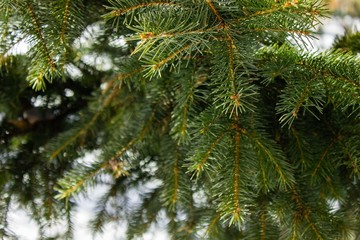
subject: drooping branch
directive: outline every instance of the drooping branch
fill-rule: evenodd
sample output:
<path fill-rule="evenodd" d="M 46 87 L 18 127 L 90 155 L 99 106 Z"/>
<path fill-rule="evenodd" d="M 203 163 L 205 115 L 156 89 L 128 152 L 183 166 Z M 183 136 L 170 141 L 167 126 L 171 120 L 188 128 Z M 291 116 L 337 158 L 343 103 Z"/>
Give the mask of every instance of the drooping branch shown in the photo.
<path fill-rule="evenodd" d="M 42 29 L 37 15 L 34 10 L 30 2 L 28 1 L 26 1 L 26 7 L 32 19 L 32 22 L 34 27 L 36 31 L 37 37 L 40 42 L 43 49 L 46 55 L 47 60 L 50 67 L 54 70 L 56 69 L 56 65 L 51 55 L 41 29 Z"/>
<path fill-rule="evenodd" d="M 68 25 L 68 17 L 70 13 L 70 8 L 71 0 L 66 0 L 65 4 L 65 8 L 63 16 L 61 28 L 60 39 L 61 42 L 65 42 L 65 38 Z"/>
<path fill-rule="evenodd" d="M 239 118 L 235 117 L 235 139 L 234 144 L 235 142 L 235 157 L 234 162 L 235 160 L 234 175 L 234 197 L 235 209 L 233 210 L 233 214 L 236 222 L 240 221 L 240 216 L 241 210 L 239 202 L 239 191 L 240 183 L 239 185 L 240 171 L 240 139 L 241 135 L 240 128 L 238 124 L 238 119 Z"/>
<path fill-rule="evenodd" d="M 72 136 L 66 140 L 63 144 L 50 154 L 50 159 L 53 159 L 57 157 L 60 153 L 81 136 L 85 135 L 87 132 L 94 124 L 101 115 L 106 108 L 107 106 L 111 104 L 111 100 L 116 97 L 119 92 L 120 92 L 120 88 L 113 88 L 112 92 L 104 101 L 101 107 L 93 116 L 90 121 Z"/>

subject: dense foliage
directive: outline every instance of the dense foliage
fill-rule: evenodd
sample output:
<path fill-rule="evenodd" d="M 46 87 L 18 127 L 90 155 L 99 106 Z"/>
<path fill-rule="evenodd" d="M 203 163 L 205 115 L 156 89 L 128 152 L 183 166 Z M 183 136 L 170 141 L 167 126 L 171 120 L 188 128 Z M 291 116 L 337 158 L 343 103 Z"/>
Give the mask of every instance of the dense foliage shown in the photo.
<path fill-rule="evenodd" d="M 0 151 L 0 234 L 3 239 L 17 238 L 8 225 L 8 211 L 13 205 L 25 209 L 39 225 L 41 238 L 73 239 L 73 213 L 76 209 L 76 196 L 90 194 L 88 190 L 101 185 L 105 190 L 99 199 L 90 226 L 96 235 L 110 222 L 127 223 L 127 239 L 140 236 L 161 220 L 167 221 L 169 237 L 178 239 L 358 239 L 360 232 L 360 120 L 360 62 L 357 56 L 359 34 L 349 34 L 336 40 L 333 48 L 324 52 L 308 51 L 308 44 L 315 28 L 326 12 L 322 4 L 315 0 L 159 0 L 124 0 L 92 1 L 70 0 L 1 0 L 0 5 L 0 97 L 1 140 Z M 25 41 L 29 49 L 25 54 L 14 54 L 14 47 Z M 57 222 L 65 222 L 66 230 L 55 233 L 48 230 Z M 95 161 L 86 160 L 85 155 L 97 156 Z"/>

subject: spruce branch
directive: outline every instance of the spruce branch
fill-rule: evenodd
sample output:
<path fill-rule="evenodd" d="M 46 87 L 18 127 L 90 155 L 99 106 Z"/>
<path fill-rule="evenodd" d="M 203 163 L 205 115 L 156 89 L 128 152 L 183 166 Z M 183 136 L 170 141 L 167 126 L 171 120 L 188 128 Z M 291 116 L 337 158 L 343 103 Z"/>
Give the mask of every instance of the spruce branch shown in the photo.
<path fill-rule="evenodd" d="M 211 0 L 205 0 L 206 3 L 214 14 L 219 22 L 223 22 L 223 18 L 222 18 L 217 10 Z"/>
<path fill-rule="evenodd" d="M 218 215 L 217 213 L 213 219 L 212 219 L 210 223 L 207 227 L 206 229 L 205 236 L 210 236 L 210 235 L 214 230 L 215 232 L 215 228 L 219 221 L 221 217 L 221 215 L 219 212 Z"/>
<path fill-rule="evenodd" d="M 68 24 L 68 17 L 70 14 L 70 5 L 72 0 L 66 0 L 65 5 L 65 7 L 62 21 L 60 37 L 61 42 L 65 42 L 65 35 L 67 30 Z"/>
<path fill-rule="evenodd" d="M 360 51 L 360 47 L 358 42 L 359 36 L 360 38 L 360 33 L 348 31 L 349 32 L 345 32 L 345 35 L 341 37 L 336 37 L 335 42 L 334 40 L 333 47 L 334 49 L 338 49 L 342 51 L 350 51 L 353 53 L 359 52 Z"/>
<path fill-rule="evenodd" d="M 67 229 L 65 234 L 64 235 L 66 239 L 73 239 L 74 237 L 74 223 L 72 219 L 73 218 L 72 213 L 71 208 L 67 208 L 69 209 L 66 209 L 66 215 Z"/>
<path fill-rule="evenodd" d="M 266 238 L 266 210 L 264 206 L 262 206 L 261 209 L 260 219 L 261 225 L 260 234 L 260 238 L 261 240 L 265 240 Z"/>
<path fill-rule="evenodd" d="M 296 145 L 299 151 L 300 155 L 300 162 L 304 165 L 306 162 L 305 156 L 303 143 L 302 143 L 300 138 L 298 134 L 296 129 L 293 127 L 291 127 L 291 132 L 294 137 L 296 141 Z"/>
<path fill-rule="evenodd" d="M 103 163 L 96 163 L 91 166 L 87 167 L 83 166 L 82 169 L 78 166 L 78 168 L 73 170 L 72 172 L 68 172 L 64 178 L 59 180 L 58 183 L 59 186 L 54 189 L 60 193 L 54 197 L 58 199 L 67 199 L 76 193 L 89 186 L 94 184 L 94 178 L 100 174 L 108 165 L 108 161 Z"/>
<path fill-rule="evenodd" d="M 240 130 L 242 134 L 249 138 L 254 144 L 256 149 L 260 152 L 260 159 L 262 154 L 268 162 L 270 161 L 278 175 L 279 179 L 278 180 L 279 188 L 286 189 L 290 186 L 295 182 L 290 165 L 286 162 L 284 157 L 282 153 L 279 149 L 276 149 L 273 143 L 269 142 L 269 140 L 255 132 L 250 132 L 242 127 Z M 269 175 L 269 170 L 268 173 Z"/>
<path fill-rule="evenodd" d="M 40 44 L 43 52 L 45 56 L 47 62 L 42 66 L 37 66 L 41 68 L 39 70 L 35 70 L 35 68 L 32 68 L 33 72 L 32 72 L 34 75 L 38 73 L 39 74 L 35 77 L 29 80 L 30 84 L 32 85 L 34 89 L 38 90 L 42 90 L 45 88 L 44 77 L 49 77 L 47 81 L 51 81 L 51 76 L 57 71 L 57 67 L 52 55 L 47 45 L 42 29 L 39 18 L 32 5 L 30 1 L 26 0 L 25 3 L 26 10 L 30 17 L 32 22 L 32 26 L 34 29 L 36 33 L 36 37 Z"/>
<path fill-rule="evenodd" d="M 145 135 L 149 129 L 153 120 L 154 116 L 155 116 L 155 112 L 152 112 L 149 117 L 148 119 L 143 126 L 140 131 L 139 134 L 130 141 L 118 151 L 117 151 L 111 159 L 110 161 L 113 160 L 115 160 L 121 157 L 126 151 L 130 150 L 132 146 L 145 137 Z"/>
<path fill-rule="evenodd" d="M 234 117 L 235 131 L 235 158 L 234 179 L 234 200 L 235 204 L 234 207 L 233 214 L 229 223 L 231 225 L 235 223 L 239 224 L 239 226 L 241 222 L 240 211 L 241 213 L 241 208 L 239 202 L 239 183 L 240 173 L 239 175 L 240 169 L 240 148 L 239 150 L 240 145 L 240 141 L 241 133 L 240 128 L 238 124 L 238 120 L 237 116 Z"/>
<path fill-rule="evenodd" d="M 41 238 L 49 237 L 47 230 L 52 220 L 65 220 L 69 226 L 62 236 L 73 237 L 72 205 L 64 210 L 65 202 L 53 199 L 72 198 L 97 185 L 109 187 L 98 202 L 91 225 L 95 235 L 112 222 L 127 224 L 127 239 L 139 237 L 163 222 L 170 237 L 176 239 L 315 239 L 343 239 L 359 232 L 359 186 L 360 166 L 359 137 L 360 95 L 359 60 L 353 51 L 331 50 L 320 53 L 301 50 L 325 12 L 319 0 L 218 1 L 214 0 L 109 0 L 105 9 L 96 1 L 88 1 L 85 8 L 82 0 L 41 1 L 35 0 L 13 1 L 0 1 L 0 47 L 4 64 L 0 70 L 0 80 L 5 88 L 0 91 L 5 100 L 0 105 L 0 126 L 5 129 L 0 135 L 0 160 L 2 170 L 0 176 L 1 193 L 11 193 L 9 201 L 26 207 L 39 226 Z M 38 104 L 49 110 L 56 117 L 44 118 L 34 124 L 28 123 L 27 109 Z M 27 78 L 39 85 L 52 81 L 47 90 L 31 95 L 28 88 L 17 85 Z M 25 39 L 31 47 L 26 55 L 9 56 L 9 50 L 20 39 Z M 95 163 L 89 163 L 83 156 L 97 152 L 101 155 Z M 109 69 L 100 70 L 96 62 L 109 60 Z M 355 36 L 340 43 L 344 46 L 355 45 Z M 0 212 L 7 214 L 6 205 L 0 198 Z M 99 23 L 100 14 L 114 24 Z M 86 41 L 88 30 L 99 36 Z M 94 64 L 86 61 L 94 57 Z M 28 73 L 22 70 L 28 65 Z"/>
<path fill-rule="evenodd" d="M 288 85 L 287 89 L 284 90 L 284 94 L 281 95 L 282 100 L 278 102 L 277 109 L 279 114 L 282 114 L 279 119 L 280 123 L 284 126 L 286 125 L 291 126 L 293 122 L 298 116 L 300 108 L 302 107 L 306 109 L 316 117 L 317 117 L 313 110 L 310 108 L 314 108 L 321 113 L 322 111 L 324 101 L 322 96 L 318 91 L 316 95 L 310 91 L 317 88 L 310 80 L 302 84 L 297 84 L 293 86 Z"/>
<path fill-rule="evenodd" d="M 182 156 L 178 144 L 174 143 L 174 145 L 167 146 L 169 153 L 163 156 L 165 161 L 166 161 L 165 166 L 171 170 L 167 173 L 161 173 L 164 175 L 161 179 L 164 181 L 161 196 L 161 200 L 164 206 L 166 206 L 170 212 L 171 217 L 173 222 L 176 212 L 176 210 L 180 208 L 181 204 L 184 199 L 185 188 L 184 179 L 184 173 L 181 168 Z"/>
<path fill-rule="evenodd" d="M 280 58 L 284 57 L 288 59 L 287 68 L 282 65 L 282 69 L 271 68 L 272 73 L 276 72 L 276 76 L 281 76 L 288 80 L 292 84 L 287 86 L 282 96 L 283 100 L 277 104 L 279 113 L 283 111 L 288 113 L 281 116 L 284 122 L 291 123 L 297 115 L 300 106 L 307 110 L 316 117 L 317 116 L 313 109 L 322 114 L 326 96 L 331 95 L 331 101 L 335 104 L 339 104 L 344 111 L 350 108 L 354 109 L 351 113 L 358 117 L 359 103 L 358 105 L 359 87 L 358 70 L 359 61 L 350 54 L 340 54 L 339 52 L 329 51 L 321 54 L 311 53 L 298 53 L 286 46 L 279 47 L 275 46 L 271 51 L 270 48 L 264 49 L 265 52 L 279 56 Z M 294 82 L 291 79 L 290 75 L 300 76 L 300 74 L 307 76 L 309 80 Z M 292 110 L 287 109 L 289 100 L 293 105 Z M 290 88 L 297 94 L 296 99 Z M 312 92 L 305 90 L 310 88 Z"/>
<path fill-rule="evenodd" d="M 120 17 L 123 15 L 130 15 L 130 24 L 133 18 L 133 14 L 136 14 L 137 10 L 139 10 L 149 8 L 154 8 L 158 7 L 158 9 L 161 9 L 161 7 L 168 8 L 174 8 L 176 9 L 182 6 L 179 3 L 171 1 L 157 1 L 157 0 L 145 2 L 140 0 L 128 1 L 113 0 L 109 0 L 109 3 L 113 6 L 106 6 L 106 9 L 112 10 L 111 11 L 103 15 L 103 18 L 107 20 L 113 19 L 113 25 L 117 28 L 119 28 L 120 22 Z M 125 24 L 127 21 L 127 17 L 125 17 L 124 22 Z"/>
<path fill-rule="evenodd" d="M 177 147 L 175 156 L 176 155 L 172 171 L 173 171 L 174 180 L 173 187 L 173 192 L 172 194 L 170 207 L 173 209 L 174 209 L 175 205 L 178 200 L 179 182 L 179 158 L 178 147 Z"/>
<path fill-rule="evenodd" d="M 360 156 L 360 151 L 359 151 L 357 143 L 360 141 L 359 136 L 353 136 L 345 140 L 340 140 L 340 145 L 343 150 L 346 157 L 348 161 L 348 167 L 352 169 L 352 174 L 354 178 L 359 178 L 360 176 L 360 160 L 359 162 Z"/>
<path fill-rule="evenodd" d="M 120 91 L 120 89 L 115 87 L 111 92 L 108 97 L 104 100 L 100 108 L 93 116 L 88 123 L 81 127 L 76 133 L 71 135 L 69 138 L 53 151 L 52 152 L 50 156 L 50 159 L 55 159 L 59 154 L 80 137 L 86 135 L 87 132 L 93 125 L 105 110 L 112 102 L 111 100 L 117 96 L 117 95 Z"/>
<path fill-rule="evenodd" d="M 202 76 L 198 76 L 196 72 L 188 74 L 185 74 L 181 72 L 176 77 L 177 84 L 175 84 L 174 89 L 175 98 L 174 103 L 174 108 L 171 115 L 171 129 L 170 133 L 176 141 L 180 143 L 187 144 L 190 140 L 190 129 L 192 125 L 192 121 L 196 116 L 197 111 L 199 110 L 201 104 L 206 104 L 206 91 L 202 91 L 198 88 L 204 87 Z"/>
<path fill-rule="evenodd" d="M 202 172 L 207 170 L 209 165 L 208 162 L 210 156 L 213 151 L 218 144 L 224 137 L 227 132 L 224 131 L 224 132 L 217 137 L 204 152 L 200 151 L 197 151 L 196 155 L 194 155 L 188 160 L 196 162 L 190 166 L 189 169 L 190 172 L 193 172 L 192 177 L 192 178 L 196 176 L 196 178 L 199 178 Z"/>
<path fill-rule="evenodd" d="M 158 33 L 150 32 L 142 33 L 131 38 L 133 40 L 138 40 L 136 39 L 145 40 L 162 40 L 170 38 L 188 37 L 192 36 L 196 36 L 206 34 L 215 33 L 215 30 L 218 30 L 219 26 L 216 26 L 208 28 L 202 29 L 204 28 L 199 29 L 182 31 L 178 31 L 174 32 L 175 31 L 164 32 Z M 141 50 L 138 50 L 134 52 L 138 52 Z"/>
<path fill-rule="evenodd" d="M 144 68 L 142 67 L 134 70 L 130 72 L 124 73 L 120 73 L 111 80 L 109 80 L 107 89 L 111 89 L 111 92 L 111 93 L 106 96 L 107 90 L 103 93 L 106 97 L 101 104 L 99 108 L 93 115 L 91 119 L 85 124 L 78 129 L 75 133 L 68 136 L 62 144 L 52 151 L 50 155 L 50 159 L 55 159 L 58 155 L 79 138 L 87 134 L 87 133 L 102 115 L 107 108 L 112 104 L 112 100 L 117 97 L 118 94 L 121 93 L 121 83 L 125 81 L 129 78 L 133 77 L 141 71 Z M 120 82 L 119 86 L 113 86 L 113 85 L 114 81 Z"/>
<path fill-rule="evenodd" d="M 323 12 L 318 9 L 320 8 L 321 10 L 321 5 L 319 6 L 320 0 L 319 3 L 315 2 L 308 5 L 307 4 L 306 2 L 294 1 L 287 1 L 283 3 L 278 2 L 269 6 L 271 7 L 267 6 L 262 10 L 257 11 L 253 12 L 249 12 L 248 13 L 249 9 L 245 12 L 243 17 L 237 18 L 231 21 L 238 22 L 248 20 L 252 18 L 262 17 L 265 15 L 271 15 L 275 13 L 279 13 L 283 12 L 288 13 L 288 12 L 293 13 L 300 16 L 304 14 L 309 18 L 313 18 L 317 16 L 322 16 Z"/>
<path fill-rule="evenodd" d="M 4 63 L 6 62 L 7 56 L 9 56 L 9 53 L 14 47 L 15 46 L 25 39 L 26 36 L 22 36 L 17 39 L 14 39 L 11 43 L 7 43 L 1 50 L 0 61 L 0 66 L 5 64 Z M 5 41 L 5 38 L 4 40 L 0 40 L 0 45 L 2 41 Z"/>
<path fill-rule="evenodd" d="M 321 166 L 323 162 L 329 154 L 330 151 L 333 147 L 336 142 L 336 139 L 334 139 L 334 140 L 330 142 L 330 143 L 321 156 L 321 157 L 318 161 L 315 168 L 312 173 L 311 175 L 314 179 L 315 176 L 318 176 L 318 171 L 320 171 L 321 167 Z"/>
<path fill-rule="evenodd" d="M 273 28 L 253 28 L 255 29 L 250 29 L 246 31 L 265 32 L 277 32 L 281 33 L 283 32 L 293 34 L 295 34 L 299 36 L 302 35 L 308 36 L 313 33 L 309 31 L 300 30 L 296 30 L 283 28 L 277 28 L 279 29 Z"/>
<path fill-rule="evenodd" d="M 297 206 L 297 210 L 299 211 L 299 214 L 294 216 L 296 217 L 294 218 L 304 218 L 309 225 L 309 226 L 319 240 L 324 240 L 324 238 L 320 232 L 319 231 L 317 227 L 312 221 L 310 218 L 311 210 L 304 206 L 299 196 L 299 194 L 295 186 L 292 187 L 293 198 Z"/>
<path fill-rule="evenodd" d="M 166 58 L 162 59 L 156 59 L 150 58 L 150 53 L 148 53 L 149 56 L 144 56 L 146 67 L 145 69 L 146 73 L 144 77 L 153 78 L 157 76 L 161 77 L 162 72 L 168 64 L 177 60 L 184 58 L 184 55 L 188 55 L 188 49 L 196 47 L 197 43 L 193 43 L 182 47 L 169 55 Z"/>
<path fill-rule="evenodd" d="M 120 195 L 125 194 L 121 184 L 125 181 L 125 178 L 117 178 L 109 187 L 104 195 L 102 195 L 100 199 L 97 201 L 96 206 L 94 217 L 90 220 L 89 226 L 91 229 L 94 235 L 98 233 L 102 233 L 105 229 L 106 223 L 111 221 L 113 218 L 114 212 L 113 214 L 112 210 L 115 210 L 116 213 L 120 213 L 123 214 L 120 209 L 116 209 L 110 208 L 109 207 L 116 198 Z"/>

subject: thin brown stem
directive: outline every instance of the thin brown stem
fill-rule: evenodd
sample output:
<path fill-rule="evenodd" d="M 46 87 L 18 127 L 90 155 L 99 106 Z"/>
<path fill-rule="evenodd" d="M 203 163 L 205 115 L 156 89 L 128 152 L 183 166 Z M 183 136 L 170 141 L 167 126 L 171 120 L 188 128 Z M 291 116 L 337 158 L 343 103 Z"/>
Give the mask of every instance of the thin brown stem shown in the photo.
<path fill-rule="evenodd" d="M 29 13 L 32 19 L 33 25 L 36 31 L 37 35 L 38 38 L 45 53 L 48 63 L 54 71 L 55 68 L 56 70 L 56 65 L 52 58 L 49 50 L 46 44 L 41 28 L 40 22 L 30 2 L 28 1 L 26 1 L 26 6 Z"/>

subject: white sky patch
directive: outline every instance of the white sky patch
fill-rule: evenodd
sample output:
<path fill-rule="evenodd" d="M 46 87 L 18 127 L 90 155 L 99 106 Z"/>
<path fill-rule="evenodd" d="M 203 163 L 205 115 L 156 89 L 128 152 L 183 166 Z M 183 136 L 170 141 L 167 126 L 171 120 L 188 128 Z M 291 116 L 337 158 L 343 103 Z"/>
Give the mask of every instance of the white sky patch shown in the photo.
<path fill-rule="evenodd" d="M 90 47 L 95 43 L 95 39 L 103 33 L 103 29 L 105 29 L 100 25 L 104 24 L 100 22 L 88 26 L 79 39 L 77 39 L 74 43 L 74 47 L 77 48 L 85 48 Z"/>
<path fill-rule="evenodd" d="M 95 163 L 98 159 L 101 153 L 101 150 L 92 150 L 94 151 L 89 151 L 85 153 L 83 157 L 80 158 L 75 160 L 77 162 L 81 164 L 84 164 L 89 165 Z"/>
<path fill-rule="evenodd" d="M 18 237 L 19 240 L 31 240 L 38 239 L 39 235 L 38 230 L 38 228 L 34 221 L 32 221 L 28 214 L 25 211 L 12 206 L 10 211 L 9 214 L 9 220 L 10 230 L 14 232 Z"/>
<path fill-rule="evenodd" d="M 316 39 L 312 40 L 313 44 L 316 49 L 321 49 L 321 50 L 330 48 L 334 42 L 335 38 L 338 36 L 343 36 L 345 32 L 345 28 L 346 29 L 356 32 L 360 29 L 360 18 L 353 18 L 349 16 L 347 16 L 340 18 L 341 17 L 336 17 L 325 19 L 321 22 L 324 24 L 320 26 L 320 32 L 317 36 L 318 39 Z"/>
<path fill-rule="evenodd" d="M 155 225 L 154 223 L 150 225 L 149 231 L 145 233 L 142 237 L 136 238 L 136 240 L 166 240 L 171 239 L 171 238 L 167 232 L 166 228 L 169 221 L 170 220 L 166 217 L 166 213 L 163 211 L 165 210 L 161 210 L 158 215 L 157 218 L 157 222 Z"/>
<path fill-rule="evenodd" d="M 5 118 L 6 114 L 4 112 L 0 112 L 0 125 L 2 123 Z"/>
<path fill-rule="evenodd" d="M 111 39 L 109 43 L 109 46 L 114 47 L 122 47 L 126 46 L 126 41 L 124 37 L 122 36 L 118 38 Z"/>
<path fill-rule="evenodd" d="M 67 74 L 73 79 L 78 79 L 82 77 L 83 75 L 80 69 L 73 64 L 69 63 L 71 64 L 66 64 L 65 69 Z"/>
<path fill-rule="evenodd" d="M 65 87 L 64 92 L 65 96 L 68 97 L 73 97 L 74 95 L 74 91 L 70 89 L 66 88 Z"/>
<path fill-rule="evenodd" d="M 325 18 L 320 20 L 322 24 L 317 27 L 314 31 L 319 33 L 314 35 L 310 38 L 307 36 L 300 36 L 299 39 L 289 37 L 290 42 L 294 44 L 294 46 L 301 48 L 299 49 L 304 49 L 311 52 L 323 51 L 332 47 L 333 44 L 336 37 L 342 37 L 345 33 L 345 29 L 356 32 L 360 29 L 360 18 L 353 18 L 349 16 L 339 17 L 336 16 L 331 18 Z"/>
<path fill-rule="evenodd" d="M 170 239 L 170 237 L 164 228 L 158 228 L 155 226 L 151 226 L 150 229 L 150 231 L 144 234 L 141 238 L 136 238 L 139 240 L 166 240 Z"/>
<path fill-rule="evenodd" d="M 29 50 L 29 43 L 28 45 L 25 39 L 24 39 L 20 41 L 13 46 L 8 52 L 9 55 L 19 55 L 26 54 Z"/>
<path fill-rule="evenodd" d="M 101 82 L 100 89 L 103 90 L 107 89 L 107 88 L 109 84 L 108 82 L 103 82 L 102 84 Z"/>
<path fill-rule="evenodd" d="M 39 95 L 35 97 L 33 97 L 31 98 L 31 102 L 34 107 L 41 107 L 46 106 L 46 99 L 43 99 L 46 97 Z"/>
<path fill-rule="evenodd" d="M 81 58 L 82 61 L 87 64 L 96 68 L 97 70 L 102 71 L 107 71 L 113 68 L 113 64 L 112 61 L 109 56 L 108 56 L 104 54 L 101 55 L 93 53 L 87 53 L 89 54 L 84 54 Z"/>

